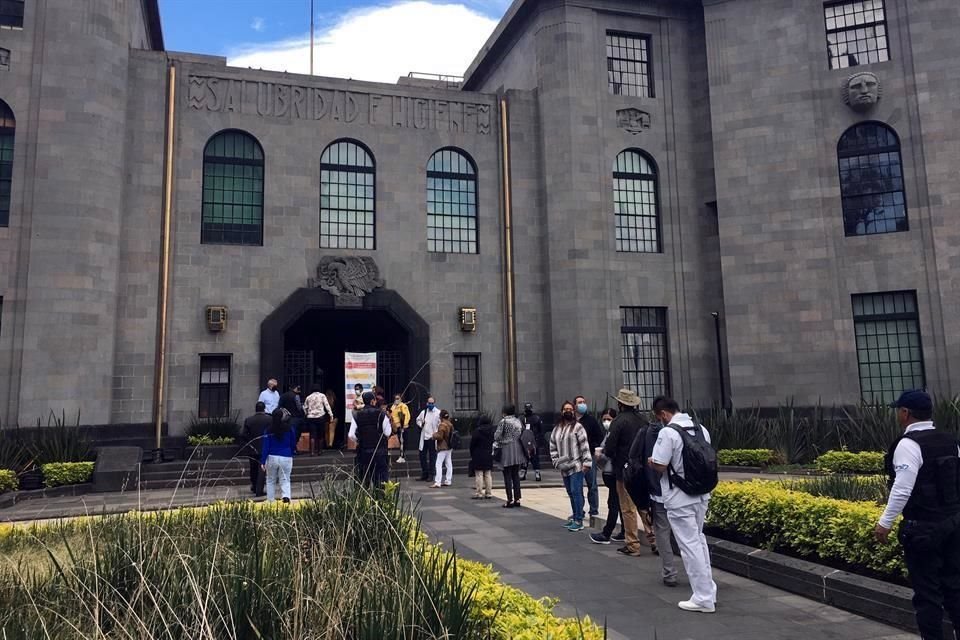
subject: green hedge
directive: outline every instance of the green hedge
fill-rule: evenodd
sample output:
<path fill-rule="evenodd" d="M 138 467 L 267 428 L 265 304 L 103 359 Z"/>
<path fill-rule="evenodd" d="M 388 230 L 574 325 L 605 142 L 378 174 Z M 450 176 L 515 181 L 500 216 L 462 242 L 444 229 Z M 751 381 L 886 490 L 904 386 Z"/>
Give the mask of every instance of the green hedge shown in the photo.
<path fill-rule="evenodd" d="M 68 462 L 66 463 L 51 463 L 42 465 L 41 468 L 44 478 L 44 483 L 46 487 L 54 487 L 88 482 L 92 477 L 94 469 L 94 462 Z"/>
<path fill-rule="evenodd" d="M 764 467 L 781 462 L 781 458 L 774 450 L 768 449 L 724 449 L 717 452 L 718 461 L 719 465 L 750 467 Z"/>
<path fill-rule="evenodd" d="M 884 452 L 862 452 L 856 453 L 845 451 L 828 451 L 816 459 L 815 463 L 818 470 L 834 473 L 849 473 L 880 474 L 884 473 Z"/>
<path fill-rule="evenodd" d="M 873 537 L 873 531 L 883 511 L 883 506 L 865 502 L 853 502 L 811 495 L 786 489 L 775 482 L 757 480 L 748 482 L 722 482 L 712 494 L 708 516 L 708 525 L 755 546 L 771 550 L 789 550 L 801 556 L 815 555 L 824 560 L 836 560 L 892 578 L 902 578 L 906 572 L 899 543 L 892 534 L 887 545 L 878 544 Z"/>
<path fill-rule="evenodd" d="M 0 493 L 17 490 L 19 486 L 18 478 L 14 471 L 6 469 L 0 469 Z"/>

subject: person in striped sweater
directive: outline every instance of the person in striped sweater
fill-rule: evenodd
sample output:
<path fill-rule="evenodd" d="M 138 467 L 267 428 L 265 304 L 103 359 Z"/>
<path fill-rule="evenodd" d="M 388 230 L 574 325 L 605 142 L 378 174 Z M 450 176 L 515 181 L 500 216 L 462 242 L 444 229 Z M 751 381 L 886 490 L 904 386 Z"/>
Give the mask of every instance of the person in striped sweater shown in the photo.
<path fill-rule="evenodd" d="M 592 461 L 587 434 L 582 425 L 577 421 L 574 405 L 570 402 L 564 402 L 561 409 L 559 422 L 555 425 L 550 437 L 550 453 L 553 466 L 560 471 L 571 503 L 571 515 L 564 526 L 571 532 L 581 531 L 584 527 L 584 498 L 583 494 L 584 474 L 592 466 Z"/>

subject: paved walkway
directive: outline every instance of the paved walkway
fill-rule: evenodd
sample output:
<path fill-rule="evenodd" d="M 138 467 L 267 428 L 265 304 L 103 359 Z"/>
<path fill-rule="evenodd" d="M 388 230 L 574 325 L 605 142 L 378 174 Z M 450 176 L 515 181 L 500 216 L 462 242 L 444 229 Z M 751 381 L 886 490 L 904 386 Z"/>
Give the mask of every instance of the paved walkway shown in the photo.
<path fill-rule="evenodd" d="M 679 589 L 666 588 L 659 583 L 659 559 L 645 548 L 646 556 L 626 559 L 615 552 L 616 545 L 603 546 L 590 543 L 587 530 L 570 534 L 560 526 L 570 507 L 562 490 L 546 489 L 524 492 L 524 509 L 502 510 L 502 500 L 470 501 L 470 491 L 461 485 L 446 489 L 415 488 L 425 528 L 437 538 L 455 544 L 458 552 L 466 557 L 493 564 L 506 582 L 537 597 L 550 596 L 560 598 L 560 615 L 587 615 L 602 625 L 606 620 L 612 640 L 797 640 L 911 640 L 917 636 L 718 570 L 713 573 L 718 586 L 719 603 L 715 615 L 682 612 L 675 604 L 691 594 L 683 577 Z"/>

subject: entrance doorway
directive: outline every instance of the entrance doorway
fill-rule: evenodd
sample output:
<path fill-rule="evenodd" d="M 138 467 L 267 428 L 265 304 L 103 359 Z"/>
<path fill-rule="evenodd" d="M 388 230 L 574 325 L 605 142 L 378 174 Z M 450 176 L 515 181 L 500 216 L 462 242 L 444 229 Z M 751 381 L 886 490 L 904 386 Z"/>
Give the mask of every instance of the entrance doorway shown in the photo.
<path fill-rule="evenodd" d="M 378 383 L 389 396 L 402 391 L 412 411 L 421 408 L 429 392 L 429 325 L 393 290 L 379 289 L 363 297 L 358 305 L 339 305 L 332 295 L 320 288 L 300 288 L 261 322 L 261 379 L 277 378 L 285 388 L 292 384 L 300 384 L 306 394 L 314 384 L 336 394 L 336 413 L 342 414 L 345 381 L 344 370 L 344 352 L 377 352 Z"/>
<path fill-rule="evenodd" d="M 332 389 L 339 400 L 343 398 L 345 386 L 344 352 L 377 353 L 377 384 L 383 387 L 388 397 L 406 390 L 410 377 L 407 367 L 409 337 L 406 330 L 385 312 L 371 312 L 360 310 L 333 310 L 313 309 L 306 312 L 286 330 L 284 338 L 284 368 L 282 384 L 285 389 L 299 383 L 306 395 L 315 384 L 323 390 Z"/>

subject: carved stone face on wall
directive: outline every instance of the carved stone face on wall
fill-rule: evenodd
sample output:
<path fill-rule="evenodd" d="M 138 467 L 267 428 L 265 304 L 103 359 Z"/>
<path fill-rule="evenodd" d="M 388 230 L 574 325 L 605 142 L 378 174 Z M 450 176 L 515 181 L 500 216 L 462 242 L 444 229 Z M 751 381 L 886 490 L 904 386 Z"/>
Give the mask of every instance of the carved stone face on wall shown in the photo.
<path fill-rule="evenodd" d="M 879 78 L 872 72 L 860 72 L 850 76 L 845 83 L 843 92 L 844 102 L 852 109 L 858 112 L 870 111 L 880 100 L 882 93 Z"/>

